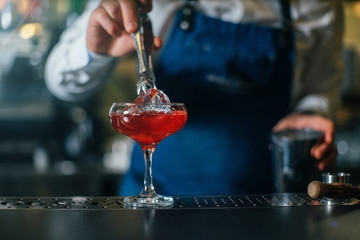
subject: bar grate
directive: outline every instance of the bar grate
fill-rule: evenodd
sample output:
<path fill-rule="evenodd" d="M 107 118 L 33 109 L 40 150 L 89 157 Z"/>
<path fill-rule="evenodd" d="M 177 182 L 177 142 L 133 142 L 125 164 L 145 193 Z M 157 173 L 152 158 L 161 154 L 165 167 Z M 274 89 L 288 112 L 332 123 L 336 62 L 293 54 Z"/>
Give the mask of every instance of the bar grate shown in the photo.
<path fill-rule="evenodd" d="M 314 200 L 310 198 L 305 194 L 300 194 L 284 193 L 282 194 L 252 195 L 228 196 L 182 196 L 174 197 L 175 202 L 173 208 L 174 209 L 187 209 L 222 208 L 246 208 L 269 207 L 290 207 L 312 205 L 352 205 L 360 202 L 356 199 L 330 199 L 326 198 Z M 0 198 L 0 210 L 3 209 L 121 209 L 125 208 L 123 201 L 123 197 L 70 197 L 52 198 L 48 197 L 40 198 L 35 198 L 27 197 L 25 198 L 9 197 Z"/>
<path fill-rule="evenodd" d="M 175 197 L 176 202 L 175 206 L 179 208 L 239 208 L 244 207 L 248 208 L 255 207 L 278 207 L 295 206 L 318 205 L 348 205 L 357 203 L 357 199 L 332 199 L 326 198 L 313 200 L 305 194 L 298 194 L 285 193 L 281 194 L 255 195 L 233 196 L 212 196 L 196 197 L 198 196 L 190 197 Z"/>

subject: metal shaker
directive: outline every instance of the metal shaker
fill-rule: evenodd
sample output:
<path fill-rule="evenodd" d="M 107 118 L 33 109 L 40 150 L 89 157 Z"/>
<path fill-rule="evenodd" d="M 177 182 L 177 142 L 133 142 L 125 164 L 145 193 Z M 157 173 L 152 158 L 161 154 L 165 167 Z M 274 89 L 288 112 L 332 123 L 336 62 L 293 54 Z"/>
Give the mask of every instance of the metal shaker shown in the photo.
<path fill-rule="evenodd" d="M 282 192 L 306 192 L 307 187 L 310 182 L 317 179 L 321 180 L 321 173 L 316 169 L 315 164 L 316 160 L 310 155 L 310 150 L 323 135 L 323 133 L 309 129 L 290 129 L 271 133 L 271 150 L 274 172 L 274 179 L 275 191 L 279 193 Z"/>

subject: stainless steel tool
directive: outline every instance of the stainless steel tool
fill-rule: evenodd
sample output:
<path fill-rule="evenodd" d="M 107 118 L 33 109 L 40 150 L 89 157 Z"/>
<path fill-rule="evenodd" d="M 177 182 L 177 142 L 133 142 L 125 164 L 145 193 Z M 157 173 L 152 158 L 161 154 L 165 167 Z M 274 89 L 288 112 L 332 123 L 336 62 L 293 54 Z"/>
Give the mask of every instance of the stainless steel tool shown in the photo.
<path fill-rule="evenodd" d="M 139 63 L 139 67 L 140 79 L 137 84 L 137 90 L 138 96 L 142 92 L 146 92 L 147 88 L 152 88 L 156 89 L 155 82 L 155 78 L 152 65 L 151 55 L 153 43 L 154 35 L 153 35 L 151 22 L 147 14 L 140 14 L 139 19 L 138 29 L 136 32 L 131 34 L 133 40 L 136 47 Z"/>

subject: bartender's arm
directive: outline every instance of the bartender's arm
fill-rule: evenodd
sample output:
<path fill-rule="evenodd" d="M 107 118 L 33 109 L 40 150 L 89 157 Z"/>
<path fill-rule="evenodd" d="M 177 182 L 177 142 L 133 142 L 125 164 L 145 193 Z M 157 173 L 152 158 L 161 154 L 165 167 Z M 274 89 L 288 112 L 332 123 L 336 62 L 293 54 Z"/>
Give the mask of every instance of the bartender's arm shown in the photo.
<path fill-rule="evenodd" d="M 59 44 L 56 45 L 48 58 L 45 70 L 45 79 L 48 89 L 58 98 L 65 101 L 78 101 L 85 100 L 100 88 L 100 86 L 106 82 L 112 72 L 117 60 L 135 50 L 135 46 L 129 33 L 135 32 L 138 27 L 138 10 L 134 0 L 106 0 L 100 1 L 94 0 L 90 0 L 84 12 L 76 22 L 62 34 Z M 146 13 L 150 11 L 152 7 L 152 0 L 139 0 L 142 12 Z M 154 48 L 160 48 L 161 42 L 159 38 L 154 38 Z"/>
<path fill-rule="evenodd" d="M 319 8 L 324 13 L 316 15 L 320 18 L 316 21 L 318 24 L 308 36 L 304 34 L 297 36 L 303 38 L 303 43 L 308 43 L 297 47 L 302 48 L 301 55 L 297 57 L 297 64 L 300 64 L 299 71 L 295 73 L 296 83 L 299 90 L 294 94 L 295 102 L 293 113 L 280 120 L 273 130 L 277 131 L 288 128 L 300 129 L 301 128 L 309 128 L 324 132 L 324 137 L 311 149 L 311 155 L 317 159 L 317 166 L 319 170 L 323 170 L 334 165 L 336 160 L 337 152 L 334 142 L 335 124 L 336 113 L 340 104 L 340 90 L 342 74 L 341 56 L 343 27 L 343 13 L 340 1 L 329 1 L 327 8 Z M 301 29 L 301 18 L 297 23 Z"/>

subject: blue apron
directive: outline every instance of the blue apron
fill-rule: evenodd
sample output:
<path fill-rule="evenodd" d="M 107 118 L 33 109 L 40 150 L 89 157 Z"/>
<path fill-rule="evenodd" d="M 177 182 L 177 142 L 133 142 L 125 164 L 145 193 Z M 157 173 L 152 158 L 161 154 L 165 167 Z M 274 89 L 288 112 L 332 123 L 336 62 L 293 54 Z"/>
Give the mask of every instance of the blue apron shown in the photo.
<path fill-rule="evenodd" d="M 173 27 L 159 60 L 156 70 L 157 86 L 167 94 L 172 102 L 184 102 L 188 110 L 188 121 L 185 127 L 177 133 L 167 138 L 160 143 L 154 153 L 153 160 L 153 173 L 155 189 L 159 194 L 184 195 L 235 194 L 268 193 L 273 191 L 273 175 L 268 136 L 271 129 L 287 112 L 288 108 L 294 54 L 292 30 L 288 28 L 289 19 L 284 20 L 283 28 L 278 29 L 252 24 L 234 24 L 209 17 L 195 11 L 188 3 L 187 6 L 193 12 L 184 16 L 185 11 L 181 10 L 177 13 Z M 144 165 L 143 154 L 137 143 L 132 156 L 130 170 L 124 177 L 119 191 L 119 195 L 134 195 L 139 193 L 143 186 Z M 187 28 L 181 28 L 184 19 L 188 21 Z M 283 15 L 287 15 L 283 5 Z"/>

